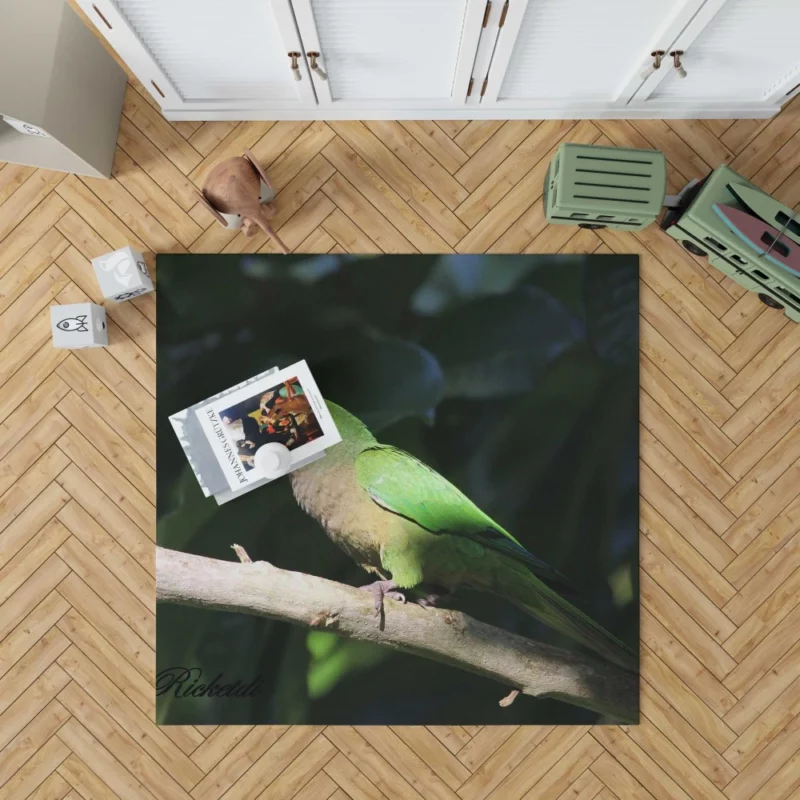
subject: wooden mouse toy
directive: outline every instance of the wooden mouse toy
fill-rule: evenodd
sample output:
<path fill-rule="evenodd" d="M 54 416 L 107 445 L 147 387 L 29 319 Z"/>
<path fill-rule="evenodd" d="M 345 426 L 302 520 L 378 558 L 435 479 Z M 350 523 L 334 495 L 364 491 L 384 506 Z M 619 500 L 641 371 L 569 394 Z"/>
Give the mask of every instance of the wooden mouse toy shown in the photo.
<path fill-rule="evenodd" d="M 207 176 L 200 198 L 206 207 L 223 226 L 230 228 L 242 226 L 246 236 L 251 237 L 259 227 L 272 238 L 283 253 L 288 254 L 289 250 L 270 225 L 269 220 L 275 213 L 275 209 L 270 201 L 274 198 L 275 192 L 265 173 L 248 149 L 243 156 L 226 159 L 215 166 Z M 263 191 L 262 182 L 268 191 Z"/>

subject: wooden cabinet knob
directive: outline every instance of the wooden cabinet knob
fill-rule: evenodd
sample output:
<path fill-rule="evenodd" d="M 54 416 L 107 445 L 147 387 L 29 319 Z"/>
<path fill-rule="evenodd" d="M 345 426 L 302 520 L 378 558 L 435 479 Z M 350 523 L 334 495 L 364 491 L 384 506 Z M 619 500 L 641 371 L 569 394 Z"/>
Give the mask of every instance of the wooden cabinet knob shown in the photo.
<path fill-rule="evenodd" d="M 681 57 L 685 52 L 681 50 L 677 50 L 675 51 L 671 51 L 670 54 L 673 58 L 674 67 L 680 79 L 686 78 L 687 73 L 681 62 Z"/>
<path fill-rule="evenodd" d="M 319 52 L 311 51 L 306 54 L 310 61 L 310 69 L 323 81 L 327 81 L 327 74 L 317 63 L 317 59 L 321 57 Z"/>
<path fill-rule="evenodd" d="M 641 73 L 642 80 L 646 80 L 653 73 L 660 68 L 665 51 L 656 50 L 652 52 L 651 55 L 653 61 L 651 65 Z"/>
<path fill-rule="evenodd" d="M 302 54 L 299 52 L 294 51 L 287 53 L 291 60 L 290 67 L 292 71 L 293 77 L 295 81 L 300 81 L 302 77 L 299 67 L 298 60 Z"/>

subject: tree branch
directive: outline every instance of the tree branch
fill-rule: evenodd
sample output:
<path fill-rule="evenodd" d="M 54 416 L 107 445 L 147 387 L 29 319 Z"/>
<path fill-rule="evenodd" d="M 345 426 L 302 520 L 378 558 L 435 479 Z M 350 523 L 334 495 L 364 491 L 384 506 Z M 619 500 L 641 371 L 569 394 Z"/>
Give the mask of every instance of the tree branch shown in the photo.
<path fill-rule="evenodd" d="M 311 575 L 283 570 L 264 562 L 239 563 L 220 561 L 157 547 L 157 601 L 244 613 L 334 632 L 343 637 L 371 642 L 437 661 L 496 680 L 504 686 L 533 697 L 555 699 L 602 713 L 622 722 L 638 722 L 639 677 L 591 656 L 545 645 L 486 624 L 457 611 L 429 608 L 387 600 L 381 621 L 375 618 L 372 596 L 358 589 Z M 236 552 L 241 559 L 244 552 L 240 547 Z M 504 701 L 513 702 L 513 692 Z"/>

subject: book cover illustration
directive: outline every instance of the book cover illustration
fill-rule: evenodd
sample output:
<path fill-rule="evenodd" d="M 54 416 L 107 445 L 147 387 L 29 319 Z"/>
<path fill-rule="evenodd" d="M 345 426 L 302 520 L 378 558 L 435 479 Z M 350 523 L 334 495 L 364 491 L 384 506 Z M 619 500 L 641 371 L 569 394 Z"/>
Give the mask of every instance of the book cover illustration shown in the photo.
<path fill-rule="evenodd" d="M 272 442 L 283 444 L 292 452 L 292 468 L 341 440 L 306 362 L 302 361 L 199 408 L 195 412 L 212 446 L 213 452 L 227 479 L 229 488 L 235 491 L 261 478 L 255 467 L 255 453 L 260 446 Z"/>

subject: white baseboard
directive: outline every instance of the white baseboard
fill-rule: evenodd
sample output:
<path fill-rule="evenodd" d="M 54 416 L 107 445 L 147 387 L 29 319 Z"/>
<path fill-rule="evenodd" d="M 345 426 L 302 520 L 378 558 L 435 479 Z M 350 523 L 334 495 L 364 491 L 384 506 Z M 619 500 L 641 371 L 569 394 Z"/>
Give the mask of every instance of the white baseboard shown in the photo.
<path fill-rule="evenodd" d="M 259 108 L 221 109 L 206 105 L 190 108 L 163 108 L 163 115 L 170 121 L 230 120 L 241 121 L 276 120 L 359 120 L 516 119 L 765 119 L 776 115 L 782 108 L 778 105 L 767 105 L 760 103 L 717 106 L 699 103 L 679 107 L 648 105 L 644 107 L 630 106 L 591 106 L 523 108 L 482 108 L 478 106 L 433 108 L 377 108 L 373 107 L 345 108 L 330 106 L 323 108 Z"/>

